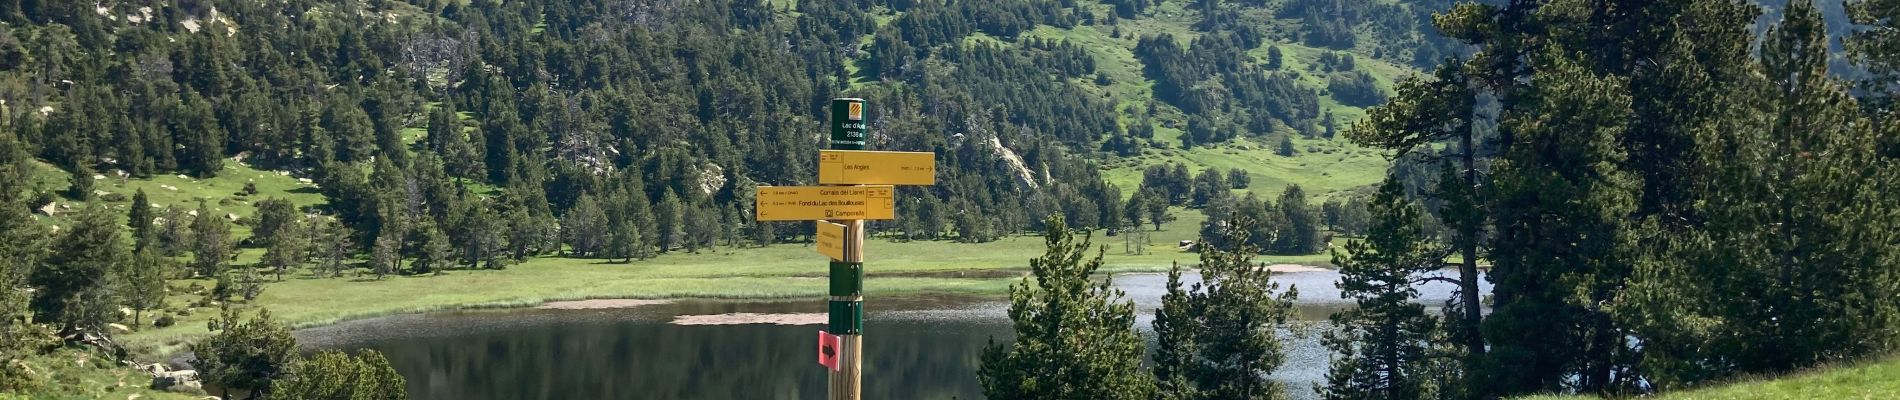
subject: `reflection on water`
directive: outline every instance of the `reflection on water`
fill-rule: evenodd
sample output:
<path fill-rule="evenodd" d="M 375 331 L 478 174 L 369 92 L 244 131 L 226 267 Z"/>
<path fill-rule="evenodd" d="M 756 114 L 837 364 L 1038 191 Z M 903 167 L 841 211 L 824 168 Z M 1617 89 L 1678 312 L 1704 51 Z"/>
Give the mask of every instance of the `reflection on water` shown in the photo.
<path fill-rule="evenodd" d="M 309 348 L 374 349 L 383 352 L 408 379 L 412 397 L 420 399 L 805 399 L 825 396 L 826 374 L 815 362 L 815 332 L 823 326 L 738 325 L 682 326 L 668 324 L 674 316 L 732 313 L 823 313 L 823 301 L 789 302 L 688 302 L 615 310 L 513 310 L 455 312 L 387 317 L 297 331 L 298 339 Z M 978 354 L 992 337 L 1005 341 L 1011 335 L 1004 302 L 951 298 L 872 299 L 867 302 L 864 395 L 873 399 L 982 398 L 975 374 Z M 1312 385 L 1323 381 L 1330 355 L 1319 343 L 1316 329 L 1309 333 L 1280 332 L 1286 342 L 1287 362 L 1275 375 L 1298 398 L 1313 398 Z M 1300 318 L 1323 330 L 1325 315 L 1347 307 L 1332 284 L 1339 275 L 1330 271 L 1276 275 L 1282 283 L 1298 286 Z M 1153 312 L 1165 290 L 1165 274 L 1129 274 L 1114 280 L 1140 307 L 1139 328 L 1148 335 Z M 1437 305 L 1452 294 L 1450 284 L 1421 285 L 1421 301 Z"/>

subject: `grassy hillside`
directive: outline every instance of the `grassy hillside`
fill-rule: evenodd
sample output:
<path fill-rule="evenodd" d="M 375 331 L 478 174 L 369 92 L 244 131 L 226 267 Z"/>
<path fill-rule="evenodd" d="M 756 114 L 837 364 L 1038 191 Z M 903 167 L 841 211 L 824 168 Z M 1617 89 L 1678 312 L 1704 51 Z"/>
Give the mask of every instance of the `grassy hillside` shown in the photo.
<path fill-rule="evenodd" d="M 1816 370 L 1772 378 L 1741 379 L 1733 383 L 1706 388 L 1661 394 L 1653 397 L 1660 400 L 1772 400 L 1795 399 L 1885 399 L 1900 398 L 1900 357 L 1841 366 L 1820 368 Z M 1588 396 L 1531 396 L 1522 400 L 1581 400 L 1595 398 Z"/>
<path fill-rule="evenodd" d="M 1155 81 L 1144 75 L 1145 65 L 1133 52 L 1141 37 L 1168 34 L 1187 42 L 1200 34 L 1193 27 L 1201 15 L 1185 2 L 1164 2 L 1142 18 L 1120 20 L 1115 25 L 1083 24 L 1066 29 L 1044 25 L 1023 34 L 1018 40 L 1060 40 L 1083 46 L 1093 56 L 1097 72 L 1109 79 L 1107 85 L 1088 85 L 1099 96 L 1113 100 L 1123 126 L 1135 124 L 1152 103 L 1156 106 L 1154 147 L 1144 149 L 1139 156 L 1121 157 L 1105 154 L 1095 155 L 1105 168 L 1105 178 L 1122 189 L 1124 196 L 1131 195 L 1140 182 L 1140 171 L 1148 166 L 1182 162 L 1194 173 L 1209 168 L 1246 170 L 1252 175 L 1255 190 L 1270 196 L 1295 183 L 1311 194 L 1321 196 L 1372 184 L 1382 177 L 1389 162 L 1377 151 L 1361 148 L 1343 139 L 1305 139 L 1288 132 L 1274 132 L 1265 137 L 1243 138 L 1221 144 L 1182 149 L 1180 138 L 1188 117 L 1180 110 L 1154 98 Z M 1341 131 L 1364 115 L 1364 109 L 1339 103 L 1326 91 L 1327 73 L 1318 70 L 1320 55 L 1330 52 L 1356 55 L 1358 69 L 1372 74 L 1382 89 L 1389 91 L 1393 82 L 1416 73 L 1416 69 L 1354 50 L 1341 51 L 1311 47 L 1290 40 L 1272 40 L 1248 52 L 1253 59 L 1244 61 L 1255 66 L 1265 63 L 1268 46 L 1279 47 L 1284 53 L 1283 70 L 1299 74 L 1301 85 L 1319 91 L 1322 110 L 1334 114 Z M 1291 157 L 1274 154 L 1278 135 L 1293 135 L 1298 152 Z M 968 42 L 1012 43 L 1007 40 L 980 33 L 964 38 Z M 868 85 L 891 84 L 859 79 L 856 83 Z M 1101 13 L 1111 12 L 1107 4 L 1096 4 Z M 879 19 L 880 23 L 893 18 L 888 10 Z M 1249 13 L 1266 14 L 1268 10 L 1250 10 Z"/>

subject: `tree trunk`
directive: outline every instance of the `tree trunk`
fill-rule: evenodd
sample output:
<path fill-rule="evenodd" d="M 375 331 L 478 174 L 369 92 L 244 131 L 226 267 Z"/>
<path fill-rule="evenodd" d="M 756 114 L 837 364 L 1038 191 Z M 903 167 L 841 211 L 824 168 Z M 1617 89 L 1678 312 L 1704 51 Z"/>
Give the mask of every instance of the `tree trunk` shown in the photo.
<path fill-rule="evenodd" d="M 1459 224 L 1459 246 L 1463 261 L 1461 266 L 1459 283 L 1465 328 L 1463 333 L 1466 347 L 1472 356 L 1480 356 L 1486 352 L 1485 341 L 1479 329 L 1482 319 L 1482 308 L 1479 293 L 1477 261 L 1478 262 L 1477 242 L 1480 223 L 1469 217 Z M 1461 135 L 1463 173 L 1467 192 L 1473 205 L 1477 204 L 1476 194 L 1479 185 L 1475 164 L 1474 128 L 1470 122 L 1466 122 Z"/>

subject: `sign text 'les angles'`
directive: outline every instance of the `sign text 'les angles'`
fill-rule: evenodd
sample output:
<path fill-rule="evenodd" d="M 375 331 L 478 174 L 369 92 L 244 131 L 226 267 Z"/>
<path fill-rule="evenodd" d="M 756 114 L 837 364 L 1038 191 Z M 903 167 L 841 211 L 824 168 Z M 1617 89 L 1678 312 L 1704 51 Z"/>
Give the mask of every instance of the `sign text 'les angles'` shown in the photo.
<path fill-rule="evenodd" d="M 917 185 L 934 185 L 936 179 L 935 154 L 926 152 L 853 151 L 848 150 L 822 150 L 819 156 L 819 184 Z"/>
<path fill-rule="evenodd" d="M 867 186 L 845 187 L 821 186 L 760 186 L 758 190 L 756 211 L 758 221 L 793 221 L 835 219 L 844 220 L 894 220 L 894 193 L 891 186 Z"/>

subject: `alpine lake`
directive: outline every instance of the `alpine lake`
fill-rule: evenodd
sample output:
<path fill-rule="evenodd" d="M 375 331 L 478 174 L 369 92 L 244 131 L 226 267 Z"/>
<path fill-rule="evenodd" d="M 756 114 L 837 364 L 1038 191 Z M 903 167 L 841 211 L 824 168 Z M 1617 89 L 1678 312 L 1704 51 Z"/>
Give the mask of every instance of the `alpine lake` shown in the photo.
<path fill-rule="evenodd" d="M 305 351 L 374 349 L 385 354 L 408 381 L 409 396 L 416 399 L 800 399 L 824 398 L 827 372 L 816 363 L 816 332 L 823 329 L 822 318 L 786 318 L 778 321 L 680 322 L 720 315 L 768 316 L 824 314 L 826 302 L 816 298 L 809 300 L 761 301 L 685 300 L 620 308 L 475 310 L 389 316 L 295 331 Z M 921 297 L 866 298 L 863 397 L 869 399 L 983 399 L 977 375 L 979 355 L 990 342 L 1006 343 L 1012 335 L 1006 301 L 990 298 Z M 1271 375 L 1295 399 L 1317 398 L 1314 386 L 1323 382 L 1332 354 L 1319 343 L 1328 315 L 1353 306 L 1339 297 L 1337 271 L 1315 271 L 1274 275 L 1282 290 L 1297 288 L 1296 323 L 1280 332 L 1287 361 Z M 1140 329 L 1153 349 L 1152 319 L 1166 288 L 1165 274 L 1120 274 L 1111 279 L 1137 305 Z M 1454 294 L 1455 286 L 1436 282 L 1418 284 L 1419 302 L 1435 309 Z"/>

